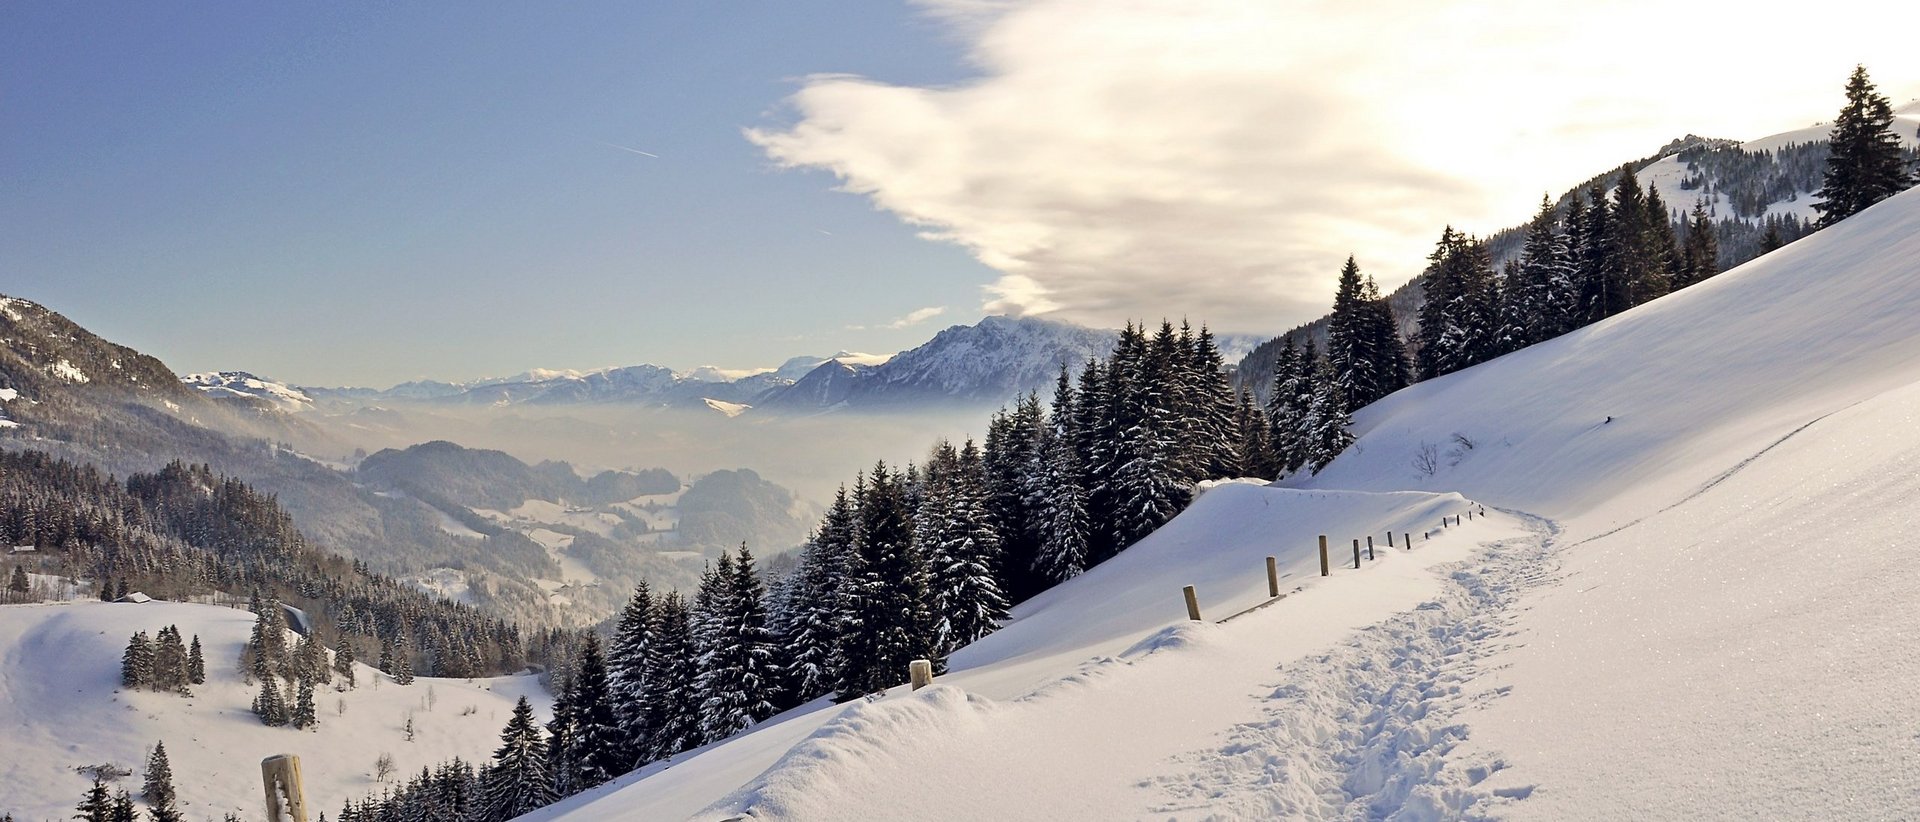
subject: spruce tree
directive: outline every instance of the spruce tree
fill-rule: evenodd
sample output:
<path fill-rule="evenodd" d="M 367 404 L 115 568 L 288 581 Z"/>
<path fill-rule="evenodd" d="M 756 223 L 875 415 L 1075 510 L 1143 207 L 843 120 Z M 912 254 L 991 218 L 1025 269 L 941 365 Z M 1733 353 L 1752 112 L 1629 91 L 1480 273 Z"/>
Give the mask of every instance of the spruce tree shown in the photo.
<path fill-rule="evenodd" d="M 16 595 L 24 595 L 30 593 L 30 584 L 24 566 L 16 564 L 12 570 L 8 587 L 9 592 Z"/>
<path fill-rule="evenodd" d="M 163 741 L 159 741 L 155 746 L 146 764 L 142 788 L 142 796 L 148 804 L 156 809 L 163 805 L 171 806 L 175 799 L 175 792 L 170 764 Z"/>
<path fill-rule="evenodd" d="M 793 576 L 795 614 L 791 617 L 791 634 L 784 639 L 789 651 L 787 676 L 797 701 L 804 702 L 830 692 L 833 687 L 832 657 L 842 616 L 843 590 L 846 583 L 846 562 L 853 513 L 843 485 L 829 506 L 820 528 L 804 546 Z"/>
<path fill-rule="evenodd" d="M 547 777 L 554 795 L 562 797 L 569 796 L 579 790 L 578 712 L 576 708 L 577 685 L 573 676 L 569 676 L 560 682 L 555 692 L 556 698 L 552 707 L 552 715 L 545 726 L 547 746 Z"/>
<path fill-rule="evenodd" d="M 193 685 L 204 684 L 206 680 L 205 663 L 203 651 L 200 640 L 196 633 L 192 639 L 188 654 L 187 664 L 188 682 Z"/>
<path fill-rule="evenodd" d="M 602 784 L 626 772 L 634 762 L 629 752 L 627 736 L 613 706 L 607 670 L 597 635 L 590 632 L 586 635 L 579 664 L 572 681 L 573 741 L 570 752 L 575 776 L 574 791 L 583 790 Z"/>
<path fill-rule="evenodd" d="M 112 822 L 114 800 L 105 783 L 96 777 L 83 799 L 76 807 L 77 813 L 71 818 L 85 822 Z"/>
<path fill-rule="evenodd" d="M 1317 369 L 1316 391 L 1305 421 L 1307 468 L 1316 475 L 1354 440 L 1348 429 L 1352 421 L 1347 408 L 1349 404 L 1342 395 L 1343 389 L 1328 363 L 1322 359 Z"/>
<path fill-rule="evenodd" d="M 127 688 L 139 688 L 152 687 L 154 671 L 154 648 L 146 633 L 142 631 L 136 633 L 132 636 L 124 653 L 121 671 L 122 685 Z"/>
<path fill-rule="evenodd" d="M 314 701 L 314 685 L 312 680 L 299 680 L 299 685 L 296 700 L 289 717 L 289 724 L 296 729 L 306 730 L 317 727 L 318 721 Z"/>
<path fill-rule="evenodd" d="M 1863 66 L 1856 66 L 1846 85 L 1846 101 L 1829 135 L 1830 152 L 1822 188 L 1817 194 L 1824 200 L 1813 207 L 1820 212 L 1819 227 L 1830 226 L 1912 186 L 1915 179 L 1902 149 L 1901 140 L 1892 130 L 1893 114 L 1889 100 L 1877 91 Z"/>
<path fill-rule="evenodd" d="M 1682 287 L 1703 281 L 1719 273 L 1717 240 L 1714 226 L 1707 212 L 1705 201 L 1700 199 L 1695 205 L 1688 220 L 1681 261 L 1677 271 L 1676 288 Z"/>
<path fill-rule="evenodd" d="M 715 599 L 714 646 L 704 662 L 697 688 L 702 697 L 703 736 L 711 742 L 726 738 L 774 715 L 773 699 L 779 676 L 773 655 L 772 638 L 765 626 L 765 592 L 750 551 L 743 543 L 736 561 L 725 564 L 726 570 L 717 582 L 725 591 Z"/>
<path fill-rule="evenodd" d="M 355 644 L 346 637 L 342 636 L 335 651 L 333 662 L 333 669 L 335 673 L 342 681 L 346 687 L 351 688 L 356 687 L 355 674 Z"/>
<path fill-rule="evenodd" d="M 1305 354 L 1295 347 L 1293 336 L 1285 337 L 1275 364 L 1275 382 L 1268 404 L 1267 419 L 1270 429 L 1270 443 L 1277 476 L 1298 471 L 1305 463 L 1304 424 L 1312 395 L 1312 361 L 1316 356 L 1310 341 Z"/>
<path fill-rule="evenodd" d="M 1088 516 L 1086 497 L 1079 478 L 1078 455 L 1070 442 L 1060 437 L 1051 446 L 1046 478 L 1047 494 L 1044 516 L 1046 535 L 1037 558 L 1036 573 L 1050 584 L 1057 584 L 1083 572 L 1088 566 L 1092 526 Z"/>
<path fill-rule="evenodd" d="M 276 727 L 285 725 L 289 720 L 288 710 L 281 690 L 277 683 L 273 674 L 269 672 L 260 679 L 260 690 L 252 704 L 252 709 L 265 725 Z"/>
<path fill-rule="evenodd" d="M 415 679 L 411 661 L 411 653 L 407 636 L 403 633 L 399 635 L 393 645 L 392 655 L 393 657 L 391 674 L 396 684 L 404 686 L 412 684 Z"/>
<path fill-rule="evenodd" d="M 126 790 L 121 790 L 116 793 L 110 808 L 109 819 L 113 822 L 138 822 L 138 814 L 132 797 Z"/>
<path fill-rule="evenodd" d="M 1006 600 L 995 572 L 997 541 L 984 506 L 984 478 L 969 474 L 963 466 L 959 453 L 949 442 L 940 441 L 929 458 L 923 483 L 924 489 L 914 515 L 914 543 L 926 566 L 931 605 L 933 654 L 939 658 L 993 630 L 1006 613 Z M 1045 510 L 1045 483 L 1033 477 L 1027 506 L 1039 515 Z M 1042 434 L 1049 444 L 1060 440 L 1050 429 Z"/>
<path fill-rule="evenodd" d="M 1424 283 L 1426 301 L 1421 310 L 1419 369 L 1423 378 L 1432 379 L 1473 365 L 1497 355 L 1498 296 L 1485 243 L 1447 228 L 1430 257 Z"/>
<path fill-rule="evenodd" d="M 695 690 L 696 667 L 687 605 L 679 593 L 674 590 L 661 599 L 655 610 L 652 634 L 647 650 L 648 675 L 643 687 L 648 746 L 643 758 L 649 761 L 665 758 L 698 745 L 700 733 L 700 712 Z"/>
<path fill-rule="evenodd" d="M 630 765 L 646 748 L 644 698 L 648 643 L 653 621 L 653 598 L 646 580 L 641 580 L 636 586 L 617 622 L 607 656 L 609 695 L 621 728 L 627 761 Z"/>
<path fill-rule="evenodd" d="M 904 476 L 877 463 L 862 491 L 854 551 L 857 559 L 850 567 L 845 621 L 833 661 L 838 699 L 845 701 L 885 689 L 903 680 L 910 660 L 928 657 L 925 573 L 913 549 L 911 516 Z"/>
<path fill-rule="evenodd" d="M 531 705 L 523 695 L 518 701 L 501 735 L 502 742 L 481 781 L 478 822 L 503 822 L 555 802 L 557 797 L 548 781 L 547 750 L 533 717 Z"/>

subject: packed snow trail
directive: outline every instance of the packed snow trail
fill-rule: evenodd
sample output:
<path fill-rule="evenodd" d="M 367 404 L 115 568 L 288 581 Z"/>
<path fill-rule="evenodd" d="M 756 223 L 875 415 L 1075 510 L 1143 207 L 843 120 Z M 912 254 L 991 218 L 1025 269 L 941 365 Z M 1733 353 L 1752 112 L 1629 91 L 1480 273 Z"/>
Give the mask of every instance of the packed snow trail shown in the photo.
<path fill-rule="evenodd" d="M 1461 758 L 1452 755 L 1468 734 L 1464 710 L 1503 696 L 1506 689 L 1487 689 L 1476 681 L 1487 659 L 1513 642 L 1514 603 L 1523 593 L 1553 578 L 1553 524 L 1521 514 L 1531 533 L 1496 542 L 1470 559 L 1444 568 L 1450 572 L 1439 596 L 1363 630 L 1329 650 L 1283 665 L 1260 707 L 1261 719 L 1236 725 L 1220 746 L 1179 755 L 1170 767 L 1143 783 L 1163 796 L 1148 809 L 1166 819 L 1446 819 L 1479 816 L 1528 795 L 1528 788 L 1491 790 L 1476 787 L 1506 763 L 1491 755 Z"/>

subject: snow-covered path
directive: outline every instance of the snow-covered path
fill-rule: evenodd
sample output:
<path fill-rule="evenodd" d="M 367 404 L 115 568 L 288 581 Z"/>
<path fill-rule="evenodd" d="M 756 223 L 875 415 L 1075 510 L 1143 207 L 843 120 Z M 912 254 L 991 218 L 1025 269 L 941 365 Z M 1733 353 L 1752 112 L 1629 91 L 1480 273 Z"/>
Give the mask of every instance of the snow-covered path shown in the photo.
<path fill-rule="evenodd" d="M 1167 819 L 1439 819 L 1478 815 L 1527 796 L 1531 788 L 1479 789 L 1475 786 L 1506 763 L 1488 755 L 1456 757 L 1457 744 L 1468 735 L 1462 711 L 1507 694 L 1506 688 L 1488 688 L 1477 679 L 1488 658 L 1512 645 L 1515 602 L 1523 593 L 1554 578 L 1553 523 L 1521 514 L 1529 533 L 1494 542 L 1468 560 L 1442 568 L 1447 576 L 1438 596 L 1366 628 L 1331 649 L 1281 666 L 1260 706 L 1261 718 L 1234 726 L 1219 745 L 1182 754 L 1148 783 L 1161 795 L 1147 810 Z"/>

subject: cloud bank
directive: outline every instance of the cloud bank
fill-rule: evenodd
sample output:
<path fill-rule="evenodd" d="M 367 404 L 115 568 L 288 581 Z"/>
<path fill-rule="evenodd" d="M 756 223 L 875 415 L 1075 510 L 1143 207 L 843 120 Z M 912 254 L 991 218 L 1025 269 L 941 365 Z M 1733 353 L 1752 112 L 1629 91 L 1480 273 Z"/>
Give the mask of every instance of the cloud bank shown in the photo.
<path fill-rule="evenodd" d="M 938 0 L 921 5 L 966 42 L 977 77 L 952 87 L 908 87 L 847 75 L 814 75 L 789 100 L 793 122 L 746 134 L 782 167 L 823 169 L 934 240 L 961 245 L 1000 275 L 987 289 L 986 311 L 1058 315 L 1113 326 L 1129 317 L 1190 316 L 1229 330 L 1277 330 L 1325 311 L 1340 262 L 1350 253 L 1388 285 L 1414 276 L 1443 224 L 1483 233 L 1525 220 L 1540 198 L 1688 132 L 1750 138 L 1832 116 L 1852 63 L 1863 60 L 1896 103 L 1920 88 L 1920 57 L 1902 41 L 1916 13 L 1875 3 L 1823 3 L 1818 19 L 1806 6 L 1703 2 L 1681 7 L 1639 0 L 1572 7 L 1519 0 L 1461 3 L 1180 0 Z M 1888 25 L 1860 27 L 1843 18 L 1869 9 Z"/>

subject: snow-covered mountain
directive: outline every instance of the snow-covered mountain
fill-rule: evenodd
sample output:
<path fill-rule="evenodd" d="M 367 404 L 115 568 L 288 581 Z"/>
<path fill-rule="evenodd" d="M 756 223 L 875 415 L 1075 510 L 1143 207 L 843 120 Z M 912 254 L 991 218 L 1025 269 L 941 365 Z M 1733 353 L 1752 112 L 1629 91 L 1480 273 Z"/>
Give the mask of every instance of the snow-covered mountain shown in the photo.
<path fill-rule="evenodd" d="M 1076 368 L 1090 358 L 1108 353 L 1117 337 L 1115 332 L 1034 317 L 989 316 L 973 326 L 955 325 L 936 334 L 929 342 L 872 365 L 840 358 L 826 361 L 788 388 L 759 402 L 759 409 L 806 413 L 833 410 L 895 410 L 930 404 L 995 405 L 1009 401 L 1024 392 L 1049 387 L 1063 365 Z"/>
<path fill-rule="evenodd" d="M 1900 697 L 1920 673 L 1920 577 L 1910 572 L 1911 501 L 1920 493 L 1920 324 L 1920 190 L 1911 191 L 1739 268 L 1543 344 L 1402 391 L 1356 414 L 1357 443 L 1319 475 L 1283 484 L 1224 484 L 1122 555 L 1019 606 L 1004 629 L 958 652 L 933 688 L 844 703 L 812 702 L 729 740 L 645 769 L 533 815 L 530 820 L 886 818 L 917 807 L 949 819 L 1276 818 L 1902 818 L 1914 808 L 1920 703 Z M 1194 584 L 1208 623 L 1184 621 L 1180 586 Z M 1268 598 L 1262 557 L 1275 556 L 1283 598 Z M 1321 575 L 1317 536 L 1333 541 L 1332 574 Z"/>
<path fill-rule="evenodd" d="M 189 374 L 182 378 L 182 382 L 215 399 L 238 401 L 286 412 L 293 413 L 312 410 L 315 402 L 305 392 L 283 383 L 259 377 L 243 371 L 224 371 Z"/>

